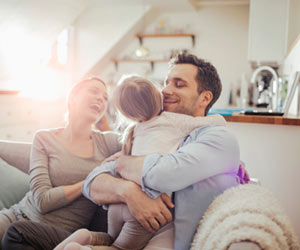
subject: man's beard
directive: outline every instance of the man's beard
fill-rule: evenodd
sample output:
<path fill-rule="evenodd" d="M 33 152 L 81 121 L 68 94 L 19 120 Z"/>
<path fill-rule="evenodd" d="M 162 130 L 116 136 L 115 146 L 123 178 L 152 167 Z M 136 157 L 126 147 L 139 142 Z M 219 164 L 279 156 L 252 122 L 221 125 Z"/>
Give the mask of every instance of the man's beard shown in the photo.
<path fill-rule="evenodd" d="M 194 108 L 192 109 L 193 108 L 189 108 L 182 106 L 176 108 L 174 108 L 176 109 L 172 111 L 176 113 L 183 114 L 193 116 L 195 112 Z"/>

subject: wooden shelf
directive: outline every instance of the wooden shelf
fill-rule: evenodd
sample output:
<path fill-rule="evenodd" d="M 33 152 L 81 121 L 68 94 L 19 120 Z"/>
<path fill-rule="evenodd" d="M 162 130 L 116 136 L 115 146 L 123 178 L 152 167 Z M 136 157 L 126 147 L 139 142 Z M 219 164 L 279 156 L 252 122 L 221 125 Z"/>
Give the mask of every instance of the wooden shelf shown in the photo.
<path fill-rule="evenodd" d="M 17 90 L 0 90 L 0 95 L 17 95 L 22 91 Z"/>
<path fill-rule="evenodd" d="M 146 38 L 163 38 L 180 37 L 191 37 L 193 46 L 195 45 L 195 35 L 191 33 L 163 33 L 161 34 L 138 34 L 135 36 L 139 39 L 141 46 L 143 43 L 143 39 Z"/>
<path fill-rule="evenodd" d="M 149 63 L 151 64 L 151 68 L 153 71 L 154 67 L 154 63 L 166 63 L 170 61 L 166 59 L 141 59 L 131 58 L 123 59 L 113 58 L 112 61 L 114 62 L 116 69 L 118 69 L 118 65 L 120 62 L 135 63 Z"/>

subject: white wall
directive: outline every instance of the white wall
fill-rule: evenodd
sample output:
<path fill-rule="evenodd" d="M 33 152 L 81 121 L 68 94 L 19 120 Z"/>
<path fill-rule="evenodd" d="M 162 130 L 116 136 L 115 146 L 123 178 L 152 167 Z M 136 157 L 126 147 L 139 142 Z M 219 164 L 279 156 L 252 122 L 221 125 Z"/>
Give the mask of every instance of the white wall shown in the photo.
<path fill-rule="evenodd" d="M 292 45 L 295 40 L 300 33 L 300 17 L 299 13 L 300 9 L 300 1 L 298 0 L 290 0 L 289 12 L 288 39 L 288 48 Z"/>
<path fill-rule="evenodd" d="M 223 85 L 223 89 L 221 97 L 215 106 L 225 107 L 228 102 L 230 87 L 233 84 L 240 85 L 240 77 L 243 72 L 247 73 L 250 77 L 250 65 L 247 61 L 248 33 L 248 19 L 249 5 L 244 5 L 240 6 L 212 7 L 202 8 L 198 13 L 194 10 L 186 10 L 182 12 L 176 11 L 168 11 L 168 9 L 161 9 L 157 12 L 153 12 L 153 20 L 146 19 L 147 23 L 152 22 L 146 28 L 146 32 L 153 33 L 156 26 L 163 20 L 166 27 L 173 31 L 177 28 L 182 28 L 184 32 L 196 34 L 196 46 L 192 48 L 191 38 L 170 38 L 144 39 L 144 44 L 150 51 L 153 58 L 167 58 L 170 49 L 186 49 L 202 58 L 207 59 L 215 65 L 220 75 Z M 117 79 L 122 73 L 131 73 L 135 72 L 144 74 L 155 79 L 163 79 L 167 69 L 167 65 L 161 63 L 155 64 L 155 69 L 153 73 L 148 63 L 143 64 L 121 63 L 119 66 L 119 71 L 116 73 L 113 67 L 107 68 L 105 72 L 98 72 L 103 75 L 112 77 L 114 73 Z M 120 54 L 121 57 L 125 55 L 133 56 L 135 49 L 138 48 L 138 40 L 134 39 L 128 46 L 127 49 Z"/>
<path fill-rule="evenodd" d="M 228 126 L 237 137 L 240 145 L 241 158 L 246 164 L 247 169 L 252 177 L 258 178 L 262 185 L 270 189 L 279 200 L 290 218 L 300 240 L 300 198 L 299 194 L 300 186 L 299 178 L 300 174 L 300 126 L 273 125 L 238 123 L 228 123 Z"/>
<path fill-rule="evenodd" d="M 100 60 L 124 37 L 149 9 L 149 6 L 135 5 L 128 5 L 123 1 L 119 1 L 95 0 L 91 6 L 86 11 L 82 13 L 74 24 L 75 45 L 74 50 L 75 55 L 74 58 L 74 68 L 73 73 L 75 79 L 81 78 L 91 70 L 97 63 Z"/>
<path fill-rule="evenodd" d="M 34 135 L 37 130 L 41 129 L 57 127 L 64 125 L 64 115 L 66 111 L 66 107 L 65 100 L 55 100 L 49 101 L 41 100 L 37 100 L 29 98 L 11 95 L 1 96 L 0 101 L 0 139 L 19 141 L 32 141 Z"/>
<path fill-rule="evenodd" d="M 300 71 L 300 33 L 299 31 L 298 39 L 299 40 L 295 41 L 294 46 L 290 51 L 288 55 L 285 60 L 283 67 L 283 74 L 287 76 L 289 80 L 288 89 L 289 90 L 291 89 L 295 74 L 296 71 Z M 289 110 L 289 113 L 293 115 L 297 115 L 297 106 L 299 101 L 298 98 L 297 91 L 299 91 L 300 91 L 299 87 L 298 86 L 298 90 L 296 89 L 291 106 Z"/>

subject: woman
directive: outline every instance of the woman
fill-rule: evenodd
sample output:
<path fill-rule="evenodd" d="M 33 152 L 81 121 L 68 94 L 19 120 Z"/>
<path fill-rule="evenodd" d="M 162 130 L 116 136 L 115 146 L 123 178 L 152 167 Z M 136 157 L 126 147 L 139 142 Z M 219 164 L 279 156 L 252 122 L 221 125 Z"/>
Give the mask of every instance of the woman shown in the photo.
<path fill-rule="evenodd" d="M 110 133 L 101 133 L 93 130 L 93 126 L 105 113 L 107 106 L 107 91 L 105 83 L 96 77 L 81 81 L 72 88 L 68 97 L 68 121 L 65 127 L 38 131 L 35 136 L 32 146 L 29 175 L 30 175 L 30 190 L 26 195 L 19 203 L 14 205 L 9 209 L 4 209 L 0 211 L 0 241 L 5 231 L 10 224 L 17 221 L 31 221 L 40 222 L 60 228 L 68 234 L 78 229 L 89 225 L 96 208 L 94 204 L 82 196 L 81 189 L 84 180 L 90 171 L 98 165 L 100 165 L 104 159 L 120 150 L 120 146 L 117 135 Z"/>

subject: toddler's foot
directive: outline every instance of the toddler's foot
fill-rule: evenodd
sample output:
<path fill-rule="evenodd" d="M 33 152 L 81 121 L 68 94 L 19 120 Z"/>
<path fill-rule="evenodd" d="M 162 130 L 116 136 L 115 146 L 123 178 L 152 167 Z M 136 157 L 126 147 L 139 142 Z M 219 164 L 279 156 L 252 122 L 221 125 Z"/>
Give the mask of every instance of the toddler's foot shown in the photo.
<path fill-rule="evenodd" d="M 109 234 L 101 232 L 91 232 L 92 236 L 92 240 L 90 244 L 90 245 L 95 246 L 110 246 L 113 242 L 113 241 Z"/>

